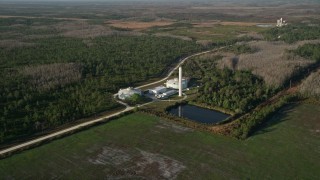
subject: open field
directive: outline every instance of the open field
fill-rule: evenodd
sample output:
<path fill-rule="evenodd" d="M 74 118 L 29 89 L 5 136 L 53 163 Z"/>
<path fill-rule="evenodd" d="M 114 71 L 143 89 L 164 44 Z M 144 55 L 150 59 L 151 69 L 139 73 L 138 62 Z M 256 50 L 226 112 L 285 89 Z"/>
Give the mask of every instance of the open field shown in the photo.
<path fill-rule="evenodd" d="M 47 144 L 0 161 L 0 177 L 5 178 L 70 178 L 74 177 L 91 178 L 95 177 L 106 178 L 144 178 L 149 179 L 153 178 L 202 179 L 210 179 L 214 178 L 223 179 L 237 178 L 244 179 L 248 178 L 253 179 L 267 178 L 274 179 L 315 179 L 320 176 L 319 172 L 320 164 L 317 157 L 320 156 L 319 148 L 320 124 L 317 118 L 320 114 L 319 108 L 315 105 L 304 104 L 287 108 L 268 122 L 266 127 L 247 140 L 240 141 L 193 130 L 173 124 L 155 117 L 139 113 L 133 114 L 111 122 Z"/>
<path fill-rule="evenodd" d="M 253 41 L 248 43 L 251 48 L 255 50 L 255 52 L 251 53 L 242 54 L 238 56 L 229 53 L 225 54 L 223 59 L 218 63 L 219 68 L 227 67 L 232 68 L 230 63 L 230 59 L 236 59 L 236 63 L 233 65 L 236 70 L 251 70 L 254 74 L 259 76 L 263 78 L 266 83 L 271 86 L 278 87 L 284 85 L 285 81 L 292 77 L 296 73 L 297 73 L 303 68 L 307 67 L 315 62 L 315 61 L 296 56 L 291 55 L 286 51 L 296 49 L 300 45 L 311 43 L 319 43 L 319 40 L 315 40 L 311 41 L 303 41 L 293 44 L 289 44 L 282 42 Z"/>
<path fill-rule="evenodd" d="M 188 37 L 194 40 L 208 40 L 212 42 L 222 41 L 226 41 L 238 38 L 246 35 L 249 36 L 266 30 L 269 28 L 263 28 L 255 26 L 245 26 L 241 24 L 246 22 L 231 23 L 223 25 L 220 23 L 213 25 L 211 23 L 201 22 L 198 23 L 188 24 L 173 24 L 172 26 L 164 27 L 159 27 L 153 28 L 143 31 L 147 33 L 164 33 L 176 36 L 184 37 Z"/>
<path fill-rule="evenodd" d="M 201 22 L 192 23 L 194 27 L 212 27 L 216 25 L 225 25 L 242 26 L 255 26 L 259 24 L 270 24 L 268 23 L 264 23 L 248 22 L 241 22 L 225 21 L 199 21 Z"/>
<path fill-rule="evenodd" d="M 132 30 L 146 29 L 157 26 L 167 26 L 173 24 L 173 22 L 171 21 L 154 21 L 146 22 L 132 21 L 128 21 L 112 20 L 113 21 L 108 21 L 107 24 L 109 24 L 114 27 L 126 29 L 134 29 Z"/>
<path fill-rule="evenodd" d="M 2 1 L 0 9 L 1 15 L 8 16 L 16 15 L 17 16 L 24 16 L 66 18 L 89 19 L 122 19 L 151 20 L 159 18 L 169 18 L 181 20 L 222 20 L 227 21 L 274 22 L 276 17 L 281 16 L 290 21 L 296 21 L 315 19 L 319 17 L 319 3 L 315 0 L 306 2 L 281 0 L 279 1 L 261 1 L 257 2 L 250 0 L 237 1 L 233 0 L 227 2 L 214 0 L 212 1 L 180 1 L 167 3 L 154 1 L 130 2 L 97 2 L 93 3 L 89 2 L 78 2 L 75 9 L 72 1 L 60 3 L 54 2 L 48 2 L 44 3 L 38 2 L 29 3 L 25 2 L 16 3 L 9 1 Z"/>

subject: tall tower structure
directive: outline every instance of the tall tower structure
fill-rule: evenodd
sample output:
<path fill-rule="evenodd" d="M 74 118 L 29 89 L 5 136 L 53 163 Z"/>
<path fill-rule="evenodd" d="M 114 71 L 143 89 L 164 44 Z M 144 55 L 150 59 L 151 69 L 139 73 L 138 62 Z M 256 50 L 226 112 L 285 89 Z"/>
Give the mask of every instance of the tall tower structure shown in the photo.
<path fill-rule="evenodd" d="M 183 96 L 182 95 L 182 68 L 180 65 L 179 70 L 179 83 L 178 81 L 179 85 L 179 97 Z"/>

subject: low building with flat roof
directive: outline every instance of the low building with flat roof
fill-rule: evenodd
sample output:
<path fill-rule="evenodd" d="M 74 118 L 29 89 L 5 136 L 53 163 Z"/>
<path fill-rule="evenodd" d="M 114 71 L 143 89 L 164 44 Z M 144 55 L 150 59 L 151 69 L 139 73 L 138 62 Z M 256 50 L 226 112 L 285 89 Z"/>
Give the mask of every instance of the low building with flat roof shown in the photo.
<path fill-rule="evenodd" d="M 156 98 L 161 99 L 166 99 L 173 95 L 177 94 L 179 92 L 176 90 L 170 90 L 168 91 L 167 91 L 161 94 L 156 95 Z"/>
<path fill-rule="evenodd" d="M 152 89 L 149 90 L 149 93 L 152 94 L 159 94 L 163 93 L 167 91 L 167 88 L 164 86 L 159 86 L 157 87 L 156 87 Z"/>

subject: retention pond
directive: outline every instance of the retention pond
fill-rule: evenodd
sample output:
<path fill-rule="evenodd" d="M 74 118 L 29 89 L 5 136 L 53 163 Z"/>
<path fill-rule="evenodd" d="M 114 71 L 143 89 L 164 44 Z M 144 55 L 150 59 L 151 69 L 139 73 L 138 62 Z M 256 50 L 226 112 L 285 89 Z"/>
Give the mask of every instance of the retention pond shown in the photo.
<path fill-rule="evenodd" d="M 217 123 L 225 120 L 230 117 L 230 115 L 217 111 L 200 107 L 192 105 L 184 104 L 186 105 L 180 105 L 176 107 L 169 110 L 168 112 L 176 116 L 185 118 L 201 123 Z"/>

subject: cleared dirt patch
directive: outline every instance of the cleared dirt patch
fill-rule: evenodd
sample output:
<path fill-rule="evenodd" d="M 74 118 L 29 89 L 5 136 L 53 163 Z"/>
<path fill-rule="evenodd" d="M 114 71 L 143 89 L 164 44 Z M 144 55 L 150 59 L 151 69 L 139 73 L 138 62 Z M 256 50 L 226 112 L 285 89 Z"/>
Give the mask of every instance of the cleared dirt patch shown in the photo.
<path fill-rule="evenodd" d="M 93 164 L 98 165 L 107 165 L 105 164 L 114 165 L 119 165 L 128 161 L 131 160 L 132 157 L 127 153 L 120 149 L 113 148 L 107 147 L 103 147 L 101 153 L 99 154 L 94 158 L 93 159 L 89 158 L 88 161 Z"/>
<path fill-rule="evenodd" d="M 163 155 L 157 154 L 152 153 L 140 150 L 140 152 L 142 156 L 142 160 L 141 162 L 137 162 L 138 167 L 140 167 L 142 171 L 143 170 L 144 170 L 150 166 L 150 165 L 155 164 L 158 166 L 158 171 L 160 172 L 160 176 L 157 177 L 159 177 L 169 179 L 175 179 L 179 172 L 186 168 L 186 167 L 181 164 L 180 162 Z"/>
<path fill-rule="evenodd" d="M 105 166 L 106 170 L 106 174 L 108 179 L 130 178 L 163 179 L 175 179 L 180 172 L 186 168 L 182 163 L 176 160 L 166 156 L 145 151 L 139 149 L 129 150 L 110 147 L 103 147 L 100 153 L 94 156 L 87 159 L 89 163 L 98 166 Z"/>
<path fill-rule="evenodd" d="M 161 120 L 160 120 L 158 125 L 155 127 L 162 129 L 168 129 L 173 131 L 177 133 L 182 133 L 195 131 L 193 129 L 186 127 L 175 124 L 167 121 Z"/>
<path fill-rule="evenodd" d="M 157 26 L 167 26 L 172 24 L 175 22 L 169 21 L 153 21 L 149 22 L 131 21 L 127 21 L 115 20 L 111 20 L 113 21 L 108 21 L 107 23 L 114 27 L 126 29 L 141 30 L 146 29 Z"/>

